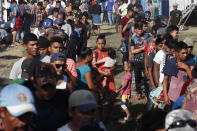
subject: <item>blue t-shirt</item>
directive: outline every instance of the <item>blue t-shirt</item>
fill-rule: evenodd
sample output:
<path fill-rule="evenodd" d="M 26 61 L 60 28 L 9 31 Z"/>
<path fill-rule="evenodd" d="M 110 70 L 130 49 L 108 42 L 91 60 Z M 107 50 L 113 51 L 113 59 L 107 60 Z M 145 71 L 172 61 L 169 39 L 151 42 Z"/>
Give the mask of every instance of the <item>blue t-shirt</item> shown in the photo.
<path fill-rule="evenodd" d="M 155 7 L 155 16 L 159 16 L 159 9 L 161 8 L 157 8 L 157 10 Z M 160 3 L 158 2 L 152 2 L 152 5 L 155 6 L 160 6 Z"/>
<path fill-rule="evenodd" d="M 174 103 L 172 107 L 172 110 L 178 109 L 182 107 L 182 105 L 183 101 L 186 96 L 185 94 L 181 96 L 174 102 Z"/>
<path fill-rule="evenodd" d="M 193 59 L 195 63 L 196 65 L 197 63 L 197 57 L 195 55 L 191 54 L 188 56 Z"/>
<path fill-rule="evenodd" d="M 114 1 L 112 0 L 107 0 L 107 5 L 106 10 L 108 11 L 112 11 L 113 9 Z"/>
<path fill-rule="evenodd" d="M 176 64 L 177 64 L 177 58 L 176 57 L 168 60 L 167 61 L 163 69 L 163 73 L 166 75 L 173 76 L 177 76 L 179 68 L 178 70 L 178 68 Z M 184 61 L 180 61 L 182 62 L 189 66 L 195 66 L 195 63 L 193 59 L 192 58 L 188 58 Z"/>
<path fill-rule="evenodd" d="M 61 12 L 65 13 L 65 9 L 62 7 L 60 7 L 59 12 Z"/>
<path fill-rule="evenodd" d="M 84 65 L 82 66 L 77 68 L 78 80 L 78 84 L 76 89 L 87 89 L 88 91 L 89 88 L 86 80 L 85 75 L 87 72 L 91 71 L 91 69 L 88 65 Z"/>
<path fill-rule="evenodd" d="M 13 15 L 14 11 L 18 12 L 18 8 L 19 7 L 15 6 L 16 7 L 12 6 L 12 3 L 10 6 L 12 19 L 12 23 L 15 24 L 15 16 Z"/>
<path fill-rule="evenodd" d="M 17 6 L 13 7 L 15 6 L 12 6 L 12 4 L 10 5 L 11 13 L 13 16 L 13 12 L 16 11 L 17 12 L 18 11 L 18 7 Z"/>

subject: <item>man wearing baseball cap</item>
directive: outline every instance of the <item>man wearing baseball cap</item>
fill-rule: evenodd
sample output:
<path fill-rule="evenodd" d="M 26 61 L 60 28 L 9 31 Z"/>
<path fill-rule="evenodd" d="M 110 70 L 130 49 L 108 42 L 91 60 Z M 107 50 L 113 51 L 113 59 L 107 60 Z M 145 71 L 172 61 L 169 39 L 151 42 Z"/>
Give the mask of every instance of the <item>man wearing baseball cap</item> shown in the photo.
<path fill-rule="evenodd" d="M 33 93 L 35 97 L 35 106 L 37 110 L 37 114 L 34 120 L 34 124 L 38 127 L 39 130 L 44 131 L 56 131 L 56 129 L 60 127 L 69 121 L 70 119 L 67 112 L 68 108 L 68 100 L 69 92 L 65 90 L 56 89 L 57 77 L 56 71 L 51 64 L 41 63 L 35 67 L 35 68 L 32 75 L 33 77 L 31 80 L 33 86 L 31 90 Z M 29 83 L 28 86 L 30 85 Z"/>
<path fill-rule="evenodd" d="M 69 80 L 69 75 L 67 76 L 64 71 L 68 69 L 65 68 L 67 68 L 65 63 L 66 59 L 66 56 L 62 53 L 56 53 L 52 55 L 51 58 L 51 63 L 56 71 L 57 76 L 56 89 L 70 90 L 68 91 L 72 92 L 72 83 L 70 79 Z"/>
<path fill-rule="evenodd" d="M 177 26 L 180 27 L 182 20 L 182 12 L 181 11 L 177 9 L 178 5 L 179 4 L 175 3 L 173 5 L 173 9 L 170 13 L 170 16 L 168 20 L 168 25 L 166 26 L 175 25 Z"/>
<path fill-rule="evenodd" d="M 57 18 L 55 21 L 54 26 L 59 30 L 61 30 L 62 25 L 64 24 L 64 20 L 60 18 Z"/>
<path fill-rule="evenodd" d="M 34 104 L 34 99 L 32 94 L 30 90 L 24 86 L 17 84 L 10 84 L 2 89 L 0 93 L 0 115 L 2 119 L 2 124 L 0 124 L 4 127 L 0 127 L 0 130 L 11 131 L 15 131 L 19 130 L 21 131 L 30 130 L 28 129 L 34 130 L 35 127 L 32 126 L 31 121 L 34 114 L 36 114 L 36 110 Z"/>
<path fill-rule="evenodd" d="M 58 131 L 75 131 L 79 130 L 85 126 L 95 127 L 94 128 L 94 130 L 104 131 L 105 129 L 106 131 L 105 127 L 102 122 L 98 123 L 95 122 L 96 112 L 98 106 L 94 96 L 90 91 L 86 90 L 75 90 L 69 97 L 69 114 L 72 119 L 72 121 L 71 121 L 65 125 L 59 128 Z"/>

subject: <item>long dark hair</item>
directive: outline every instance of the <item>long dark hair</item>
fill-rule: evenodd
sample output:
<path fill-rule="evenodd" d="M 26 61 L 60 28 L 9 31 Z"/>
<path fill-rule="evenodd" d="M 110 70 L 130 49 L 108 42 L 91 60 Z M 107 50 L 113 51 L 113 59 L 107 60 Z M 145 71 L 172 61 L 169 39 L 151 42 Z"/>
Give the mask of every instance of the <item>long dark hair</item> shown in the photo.
<path fill-rule="evenodd" d="M 91 55 L 92 54 L 92 50 L 91 49 L 87 47 L 88 48 L 86 48 L 82 50 L 81 51 L 80 55 L 79 56 L 80 59 L 82 60 L 86 58 L 88 56 L 86 55 Z"/>

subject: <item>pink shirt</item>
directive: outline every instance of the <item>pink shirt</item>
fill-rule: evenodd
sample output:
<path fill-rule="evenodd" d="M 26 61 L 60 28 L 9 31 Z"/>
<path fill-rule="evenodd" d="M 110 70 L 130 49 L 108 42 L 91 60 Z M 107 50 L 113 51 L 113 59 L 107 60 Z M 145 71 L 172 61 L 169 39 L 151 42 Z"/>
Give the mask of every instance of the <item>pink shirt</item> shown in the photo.
<path fill-rule="evenodd" d="M 78 74 L 77 76 L 76 64 L 75 66 L 75 61 L 69 58 L 67 58 L 66 61 L 67 68 L 71 73 L 73 76 L 77 78 Z"/>
<path fill-rule="evenodd" d="M 132 74 L 126 74 L 124 77 L 122 84 L 122 87 L 127 79 L 128 81 L 128 83 L 126 88 L 121 91 L 121 94 L 124 95 L 130 95 L 131 94 L 131 90 L 132 78 Z"/>
<path fill-rule="evenodd" d="M 177 76 L 178 77 L 172 76 L 171 75 L 171 79 L 170 86 L 168 91 L 168 95 L 170 99 L 170 100 L 175 101 L 179 98 L 181 90 L 182 90 L 183 85 L 185 82 L 183 80 L 184 76 L 187 76 L 187 73 L 184 71 L 179 70 Z"/>

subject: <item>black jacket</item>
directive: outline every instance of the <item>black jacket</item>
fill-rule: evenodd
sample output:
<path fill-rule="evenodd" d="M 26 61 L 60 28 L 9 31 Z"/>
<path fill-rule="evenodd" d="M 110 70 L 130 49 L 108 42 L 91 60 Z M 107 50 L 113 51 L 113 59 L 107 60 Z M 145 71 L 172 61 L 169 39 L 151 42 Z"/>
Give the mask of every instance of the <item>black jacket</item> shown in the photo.
<path fill-rule="evenodd" d="M 97 4 L 96 4 L 92 6 L 91 6 L 90 10 L 91 14 L 101 14 L 101 6 Z"/>

